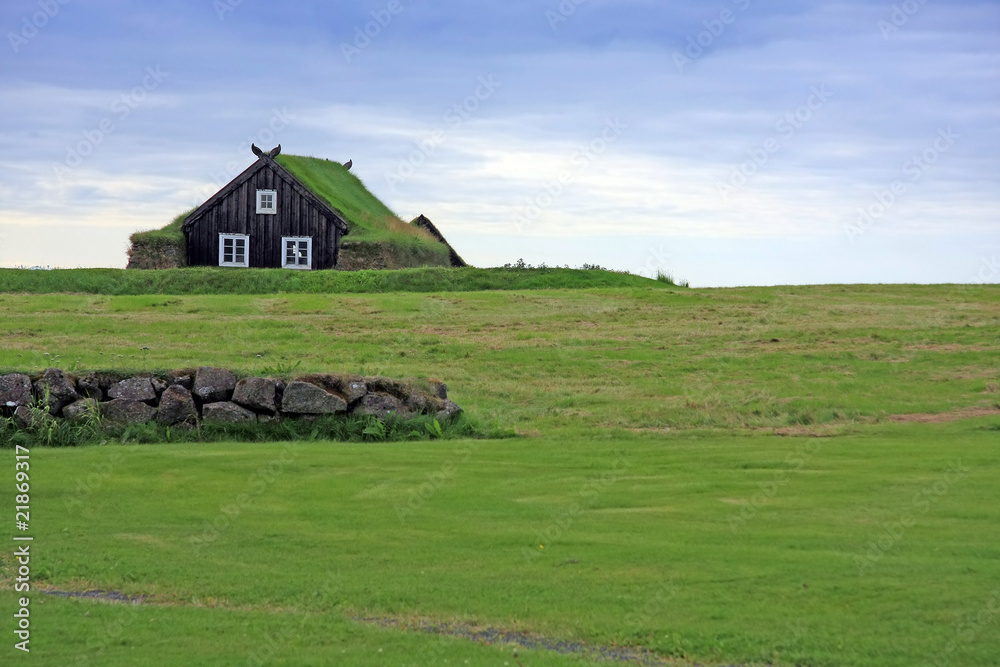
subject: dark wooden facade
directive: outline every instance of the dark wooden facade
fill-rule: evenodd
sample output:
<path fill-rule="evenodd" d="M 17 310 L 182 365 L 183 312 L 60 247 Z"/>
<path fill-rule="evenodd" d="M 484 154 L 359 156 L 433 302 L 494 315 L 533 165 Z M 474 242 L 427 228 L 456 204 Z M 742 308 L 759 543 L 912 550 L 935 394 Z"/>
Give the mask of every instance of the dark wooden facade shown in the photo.
<path fill-rule="evenodd" d="M 341 238 L 349 230 L 343 215 L 328 205 L 273 159 L 281 151 L 279 147 L 268 154 L 255 150 L 259 157 L 256 162 L 191 214 L 184 223 L 188 264 L 192 266 L 220 266 L 220 234 L 237 234 L 249 236 L 249 268 L 282 268 L 284 255 L 282 237 L 303 237 L 312 239 L 311 270 L 332 269 L 337 265 Z M 257 190 L 276 190 L 276 214 L 257 213 Z"/>

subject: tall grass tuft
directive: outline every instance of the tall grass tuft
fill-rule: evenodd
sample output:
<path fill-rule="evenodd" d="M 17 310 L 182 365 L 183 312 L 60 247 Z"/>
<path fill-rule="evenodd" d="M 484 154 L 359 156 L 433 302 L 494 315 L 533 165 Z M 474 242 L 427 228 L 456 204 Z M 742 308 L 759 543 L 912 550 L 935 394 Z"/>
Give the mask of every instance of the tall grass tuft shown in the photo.
<path fill-rule="evenodd" d="M 424 416 L 411 419 L 389 419 L 381 421 L 372 416 L 322 417 L 313 421 L 288 419 L 267 423 L 203 423 L 196 427 L 170 427 L 154 423 L 123 425 L 103 422 L 97 417 L 75 424 L 64 420 L 36 419 L 29 429 L 19 429 L 13 418 L 0 419 L 0 448 L 11 448 L 15 445 L 28 446 L 68 447 L 114 443 L 127 444 L 241 442 L 326 441 L 333 442 L 394 442 L 463 439 L 494 439 L 515 437 L 513 432 L 495 425 L 483 425 L 468 415 L 462 414 L 446 422 L 440 422 L 432 417 Z"/>
<path fill-rule="evenodd" d="M 671 286 L 683 288 L 689 288 L 689 282 L 686 280 L 676 280 L 672 274 L 658 269 L 655 279 L 657 281 Z"/>

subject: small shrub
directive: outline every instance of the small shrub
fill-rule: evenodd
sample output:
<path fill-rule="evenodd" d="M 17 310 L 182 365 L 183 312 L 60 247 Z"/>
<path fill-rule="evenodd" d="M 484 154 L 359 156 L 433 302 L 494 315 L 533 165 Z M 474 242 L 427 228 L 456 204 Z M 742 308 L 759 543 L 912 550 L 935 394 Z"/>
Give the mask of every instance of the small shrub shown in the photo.
<path fill-rule="evenodd" d="M 366 420 L 368 424 L 362 432 L 362 435 L 366 436 L 375 441 L 386 441 L 387 431 L 386 424 L 376 418 L 370 418 Z"/>

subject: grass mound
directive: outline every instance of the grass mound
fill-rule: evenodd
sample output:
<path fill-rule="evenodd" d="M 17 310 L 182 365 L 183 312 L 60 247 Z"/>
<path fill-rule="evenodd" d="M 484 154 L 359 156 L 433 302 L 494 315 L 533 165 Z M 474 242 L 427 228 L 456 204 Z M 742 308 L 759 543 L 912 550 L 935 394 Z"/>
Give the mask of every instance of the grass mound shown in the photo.
<path fill-rule="evenodd" d="M 636 287 L 670 287 L 664 283 L 633 275 L 601 270 L 539 268 L 535 269 L 495 268 L 490 269 L 427 267 L 385 271 L 367 270 L 346 272 L 336 271 L 297 272 L 278 269 L 230 269 L 210 267 L 194 267 L 185 269 L 151 270 L 87 269 L 40 271 L 17 269 L 0 269 L 0 293 L 68 293 L 114 295 L 197 295 L 232 294 L 438 292 Z"/>

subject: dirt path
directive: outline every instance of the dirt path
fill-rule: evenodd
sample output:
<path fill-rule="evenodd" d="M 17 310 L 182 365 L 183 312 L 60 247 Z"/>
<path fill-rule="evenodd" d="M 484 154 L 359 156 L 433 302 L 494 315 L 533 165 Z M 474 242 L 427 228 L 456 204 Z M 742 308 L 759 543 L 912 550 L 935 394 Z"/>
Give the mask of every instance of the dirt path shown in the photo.
<path fill-rule="evenodd" d="M 386 617 L 354 617 L 353 621 L 404 632 L 416 632 L 471 641 L 485 645 L 548 651 L 594 661 L 636 665 L 644 667 L 701 667 L 697 664 L 670 659 L 648 650 L 637 648 L 590 645 L 579 642 L 554 639 L 528 633 L 456 623 Z M 46 594 L 60 597 L 91 600 L 115 604 L 128 604 L 158 606 L 198 606 L 184 603 L 158 602 L 148 596 L 126 594 L 118 591 L 94 590 L 79 592 L 49 589 L 42 591 Z M 732 664 L 725 667 L 741 667 Z"/>
<path fill-rule="evenodd" d="M 925 413 L 919 413 L 899 415 L 893 415 L 888 418 L 892 421 L 903 423 L 944 423 L 966 419 L 989 416 L 1000 416 L 1000 408 L 993 406 L 988 407 L 978 407 L 962 408 L 946 412 L 933 414 Z"/>
<path fill-rule="evenodd" d="M 387 628 L 464 639 L 491 646 L 504 646 L 553 652 L 565 655 L 572 655 L 587 660 L 646 666 L 700 667 L 693 663 L 671 659 L 647 650 L 637 648 L 590 645 L 578 642 L 553 639 L 533 634 L 447 622 L 441 623 L 422 620 L 411 620 L 388 617 L 356 618 L 354 620 Z M 741 667 L 730 663 L 727 667 Z"/>

